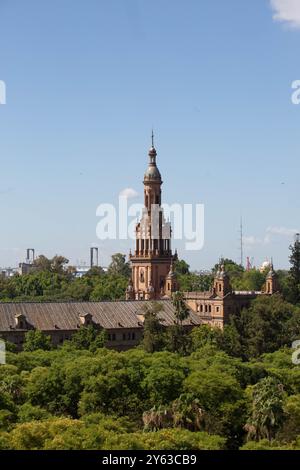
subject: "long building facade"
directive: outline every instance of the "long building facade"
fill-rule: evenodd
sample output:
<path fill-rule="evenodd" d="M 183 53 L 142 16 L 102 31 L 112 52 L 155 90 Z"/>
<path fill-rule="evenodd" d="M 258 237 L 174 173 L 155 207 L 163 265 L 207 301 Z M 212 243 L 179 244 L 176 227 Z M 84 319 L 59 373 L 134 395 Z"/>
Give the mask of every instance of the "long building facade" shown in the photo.
<path fill-rule="evenodd" d="M 65 340 L 69 340 L 81 327 L 91 325 L 97 329 L 106 331 L 107 335 L 106 347 L 121 350 L 125 350 L 138 345 L 143 335 L 143 329 L 145 314 L 145 301 L 126 301 L 104 302 L 22 302 L 0 303 L 0 337 L 16 345 L 18 350 L 22 350 L 26 332 L 34 330 L 39 330 L 49 336 L 53 345 L 59 347 Z M 161 300 L 161 310 L 158 314 L 158 318 L 164 327 L 174 326 L 175 316 L 174 306 L 170 300 Z M 188 330 L 200 325 L 201 321 L 198 315 L 190 310 L 190 315 L 183 323 L 184 328 Z"/>
<path fill-rule="evenodd" d="M 211 291 L 203 292 L 184 292 L 187 305 L 198 315 L 202 323 L 223 328 L 225 324 L 229 322 L 230 315 L 239 314 L 243 308 L 248 308 L 253 300 L 259 296 L 264 295 L 273 295 L 279 291 L 278 279 L 272 263 L 269 272 L 266 277 L 265 285 L 261 291 L 237 291 L 232 289 L 229 277 L 225 270 L 225 267 L 221 265 L 216 273 Z"/>

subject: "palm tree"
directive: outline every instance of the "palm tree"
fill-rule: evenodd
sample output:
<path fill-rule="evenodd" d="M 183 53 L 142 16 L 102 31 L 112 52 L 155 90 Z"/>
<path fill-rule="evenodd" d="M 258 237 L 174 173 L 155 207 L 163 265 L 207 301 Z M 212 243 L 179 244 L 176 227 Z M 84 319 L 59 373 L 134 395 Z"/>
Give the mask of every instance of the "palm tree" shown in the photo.
<path fill-rule="evenodd" d="M 175 308 L 175 315 L 177 322 L 178 323 L 182 326 L 183 321 L 188 318 L 188 317 L 190 313 L 188 308 L 185 302 L 184 296 L 182 292 L 176 291 L 173 295 L 172 301 Z"/>
<path fill-rule="evenodd" d="M 248 433 L 247 440 L 253 439 L 257 440 L 265 438 L 270 441 L 274 436 L 277 429 L 282 423 L 284 415 L 283 408 L 283 388 L 282 384 L 278 383 L 277 380 L 271 377 L 266 377 L 258 382 L 253 388 L 252 416 L 250 418 L 248 422 L 245 426 L 245 429 Z"/>
<path fill-rule="evenodd" d="M 200 405 L 199 400 L 189 393 L 184 393 L 179 396 L 172 404 L 173 426 L 176 427 L 180 427 L 194 431 L 200 431 L 205 429 L 205 420 L 206 414 Z"/>

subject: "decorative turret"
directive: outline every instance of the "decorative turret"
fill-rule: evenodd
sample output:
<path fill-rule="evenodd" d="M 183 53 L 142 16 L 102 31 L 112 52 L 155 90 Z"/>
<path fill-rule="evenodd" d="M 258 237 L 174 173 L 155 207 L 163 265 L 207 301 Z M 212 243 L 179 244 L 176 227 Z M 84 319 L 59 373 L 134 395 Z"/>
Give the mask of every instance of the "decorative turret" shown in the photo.
<path fill-rule="evenodd" d="M 270 267 L 270 271 L 268 273 L 266 278 L 265 289 L 265 293 L 270 295 L 275 293 L 279 291 L 278 277 L 276 272 L 274 270 L 273 261 L 272 259 Z"/>
<path fill-rule="evenodd" d="M 171 262 L 170 270 L 167 277 L 166 278 L 166 283 L 165 294 L 170 297 L 171 297 L 172 293 L 177 291 L 178 289 L 177 275 L 175 271 L 174 270 L 173 263 L 173 259 Z"/>
<path fill-rule="evenodd" d="M 28 327 L 27 320 L 25 315 L 21 313 L 19 313 L 15 315 L 15 328 L 18 329 L 27 329 Z"/>
<path fill-rule="evenodd" d="M 154 288 L 152 284 L 152 281 L 150 280 L 148 288 L 147 288 L 145 296 L 145 300 L 150 300 L 154 299 L 155 291 L 154 293 Z"/>
<path fill-rule="evenodd" d="M 126 289 L 126 300 L 134 300 L 135 296 L 134 294 L 134 290 L 133 286 L 132 279 L 130 279 L 129 283 Z"/>
<path fill-rule="evenodd" d="M 223 297 L 229 293 L 232 292 L 232 288 L 231 288 L 229 276 L 225 270 L 225 268 L 224 264 L 219 264 L 219 266 L 215 276 L 213 288 L 215 294 L 220 297 Z"/>
<path fill-rule="evenodd" d="M 144 175 L 144 184 L 146 184 L 152 182 L 157 183 L 160 185 L 162 184 L 161 175 L 157 167 L 156 162 L 156 158 L 157 154 L 156 150 L 154 146 L 154 135 L 152 130 L 152 145 L 148 153 L 149 157 L 149 162 L 148 167 Z"/>

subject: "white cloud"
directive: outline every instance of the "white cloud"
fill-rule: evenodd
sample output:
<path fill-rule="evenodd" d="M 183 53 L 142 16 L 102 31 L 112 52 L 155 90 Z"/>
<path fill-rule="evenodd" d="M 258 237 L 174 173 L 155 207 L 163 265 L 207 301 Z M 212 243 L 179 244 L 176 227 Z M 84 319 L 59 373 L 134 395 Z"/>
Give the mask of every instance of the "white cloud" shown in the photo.
<path fill-rule="evenodd" d="M 300 230 L 287 228 L 282 226 L 278 227 L 274 226 L 276 227 L 268 227 L 266 230 L 266 234 L 271 234 L 278 235 L 286 237 L 293 237 L 296 233 L 300 232 L 298 231 Z"/>
<path fill-rule="evenodd" d="M 263 238 L 259 238 L 251 235 L 249 236 L 245 236 L 243 240 L 246 247 L 251 247 L 257 245 L 268 245 L 272 240 L 276 236 L 283 237 L 292 240 L 296 233 L 299 233 L 299 230 L 295 229 L 291 229 L 283 226 L 270 226 L 266 228 Z"/>
<path fill-rule="evenodd" d="M 126 188 L 122 190 L 119 195 L 120 197 L 124 197 L 128 199 L 132 199 L 137 197 L 138 195 L 138 193 L 132 188 Z"/>
<path fill-rule="evenodd" d="M 254 236 L 244 236 L 243 239 L 244 245 L 249 247 L 252 246 L 259 244 L 261 244 L 261 240 L 257 238 Z"/>
<path fill-rule="evenodd" d="M 273 18 L 276 21 L 284 22 L 289 26 L 293 28 L 300 28 L 300 0 L 270 0 L 271 7 L 274 11 Z"/>

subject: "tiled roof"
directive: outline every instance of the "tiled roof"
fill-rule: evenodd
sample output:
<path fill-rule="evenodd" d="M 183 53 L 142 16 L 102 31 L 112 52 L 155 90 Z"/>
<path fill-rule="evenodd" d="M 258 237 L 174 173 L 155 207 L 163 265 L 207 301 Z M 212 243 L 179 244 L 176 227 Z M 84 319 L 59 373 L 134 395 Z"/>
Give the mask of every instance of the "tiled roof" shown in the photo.
<path fill-rule="evenodd" d="M 195 291 L 193 292 L 184 292 L 184 295 L 185 299 L 209 299 L 217 297 L 212 293 L 214 292 L 210 291 Z"/>
<path fill-rule="evenodd" d="M 23 314 L 30 325 L 39 330 L 47 331 L 56 330 L 76 330 L 80 323 L 79 316 L 88 313 L 92 315 L 92 321 L 105 329 L 130 328 L 141 328 L 141 316 L 144 312 L 144 304 L 150 304 L 146 301 L 117 301 L 115 302 L 46 302 L 0 303 L 0 332 L 11 331 L 15 326 L 15 316 L 19 314 Z M 175 323 L 174 308 L 170 300 L 160 301 L 164 309 L 157 316 L 162 320 L 162 324 L 168 326 Z M 182 323 L 185 325 L 197 325 L 202 323 L 198 315 L 190 311 L 190 317 Z"/>

